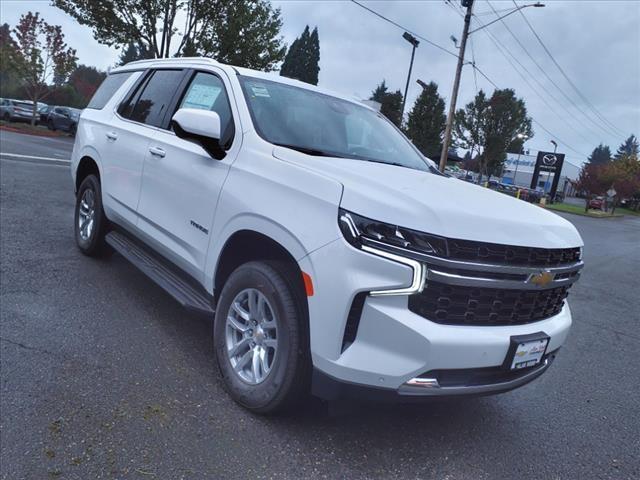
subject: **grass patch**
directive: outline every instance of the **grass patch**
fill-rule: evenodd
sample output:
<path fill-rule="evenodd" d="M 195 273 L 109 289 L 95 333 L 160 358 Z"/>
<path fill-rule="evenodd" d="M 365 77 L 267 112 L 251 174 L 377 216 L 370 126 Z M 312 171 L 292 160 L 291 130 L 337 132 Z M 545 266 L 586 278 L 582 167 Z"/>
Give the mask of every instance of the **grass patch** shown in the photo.
<path fill-rule="evenodd" d="M 627 209 L 616 209 L 616 212 L 613 216 L 609 213 L 598 210 L 589 209 L 588 212 L 585 212 L 584 206 L 570 204 L 558 203 L 546 205 L 546 208 L 550 210 L 568 213 L 596 218 L 606 218 L 619 217 L 623 216 L 621 211 Z"/>
<path fill-rule="evenodd" d="M 619 208 L 616 208 L 616 213 L 621 213 L 625 215 L 638 216 L 640 216 L 640 211 L 637 211 L 626 208 L 621 207 L 617 207 Z"/>

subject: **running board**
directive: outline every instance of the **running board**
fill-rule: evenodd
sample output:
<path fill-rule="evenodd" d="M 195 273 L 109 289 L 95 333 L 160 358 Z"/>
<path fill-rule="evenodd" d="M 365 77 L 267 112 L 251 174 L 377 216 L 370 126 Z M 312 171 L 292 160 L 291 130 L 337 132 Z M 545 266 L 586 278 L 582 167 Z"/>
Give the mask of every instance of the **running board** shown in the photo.
<path fill-rule="evenodd" d="M 154 255 L 124 234 L 117 231 L 111 231 L 106 236 L 106 242 L 114 249 L 173 297 L 179 303 L 186 309 L 206 315 L 214 315 L 213 298 L 201 288 L 188 280 L 187 275 L 178 273 L 175 268 L 170 267 L 167 260 L 161 259 L 158 255 Z"/>

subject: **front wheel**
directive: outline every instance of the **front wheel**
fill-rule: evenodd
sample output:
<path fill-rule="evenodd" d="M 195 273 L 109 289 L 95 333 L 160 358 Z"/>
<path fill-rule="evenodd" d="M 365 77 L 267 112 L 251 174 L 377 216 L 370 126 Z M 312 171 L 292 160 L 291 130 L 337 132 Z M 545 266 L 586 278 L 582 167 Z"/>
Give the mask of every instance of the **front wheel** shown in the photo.
<path fill-rule="evenodd" d="M 83 180 L 77 194 L 75 212 L 75 236 L 77 245 L 83 254 L 95 257 L 102 256 L 107 250 L 105 239 L 108 225 L 108 221 L 103 210 L 101 195 L 101 187 L 98 178 L 94 175 L 89 175 Z"/>
<path fill-rule="evenodd" d="M 291 277 L 285 265 L 277 262 L 250 262 L 241 266 L 233 272 L 225 284 L 217 305 L 214 328 L 214 345 L 219 368 L 227 391 L 237 403 L 254 412 L 266 414 L 279 412 L 298 401 L 308 387 L 310 358 L 306 328 L 306 315 L 298 289 L 289 281 Z"/>
<path fill-rule="evenodd" d="M 56 130 L 54 122 L 51 120 L 49 120 L 47 125 L 49 130 L 54 131 Z"/>

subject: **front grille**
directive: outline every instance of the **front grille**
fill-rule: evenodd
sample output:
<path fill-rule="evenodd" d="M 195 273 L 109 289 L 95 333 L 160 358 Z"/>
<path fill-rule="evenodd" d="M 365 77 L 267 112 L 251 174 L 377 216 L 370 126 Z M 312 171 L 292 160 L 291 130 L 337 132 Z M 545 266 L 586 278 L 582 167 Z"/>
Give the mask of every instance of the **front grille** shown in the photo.
<path fill-rule="evenodd" d="M 455 239 L 448 239 L 448 257 L 454 260 L 469 261 L 483 263 L 518 266 L 551 267 L 575 263 L 580 260 L 580 248 L 549 249 L 530 247 L 513 246 Z"/>
<path fill-rule="evenodd" d="M 548 318 L 559 313 L 568 294 L 568 286 L 559 287 L 543 290 L 529 290 L 486 288 L 450 285 L 428 281 L 422 293 L 409 296 L 409 310 L 436 323 L 452 325 L 468 325 L 491 326 L 526 324 Z"/>

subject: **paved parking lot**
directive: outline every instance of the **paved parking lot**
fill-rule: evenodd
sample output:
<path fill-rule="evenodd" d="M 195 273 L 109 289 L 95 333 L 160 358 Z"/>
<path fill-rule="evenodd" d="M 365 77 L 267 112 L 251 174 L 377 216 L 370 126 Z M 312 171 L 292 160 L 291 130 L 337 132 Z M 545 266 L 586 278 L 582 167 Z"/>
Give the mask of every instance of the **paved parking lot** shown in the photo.
<path fill-rule="evenodd" d="M 500 396 L 408 406 L 347 405 L 330 412 L 315 400 L 288 416 L 269 418 L 256 417 L 239 408 L 224 394 L 213 359 L 210 320 L 187 313 L 118 255 L 100 262 L 81 256 L 74 246 L 72 225 L 73 195 L 68 168 L 49 161 L 7 155 L 64 158 L 54 153 L 70 152 L 70 142 L 59 144 L 0 131 L 0 445 L 0 479 L 63 479 L 345 478 L 526 479 L 640 479 L 640 377 L 638 353 L 640 342 L 640 302 L 638 292 L 640 264 L 640 218 L 596 219 L 566 215 L 583 234 L 587 267 L 570 296 L 575 322 L 569 339 L 551 370 L 533 384 Z"/>

